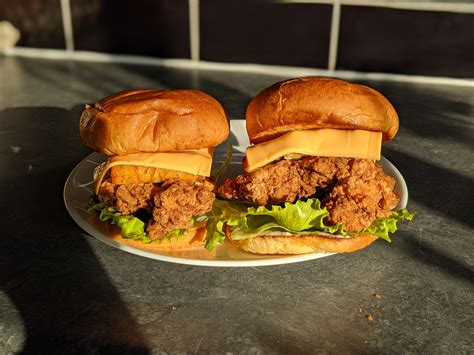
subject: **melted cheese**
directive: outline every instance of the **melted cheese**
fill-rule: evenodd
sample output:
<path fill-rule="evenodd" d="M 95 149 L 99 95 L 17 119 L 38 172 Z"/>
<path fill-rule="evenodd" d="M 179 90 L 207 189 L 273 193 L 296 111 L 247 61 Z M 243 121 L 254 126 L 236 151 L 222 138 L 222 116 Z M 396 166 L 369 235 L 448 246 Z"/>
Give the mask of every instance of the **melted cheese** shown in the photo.
<path fill-rule="evenodd" d="M 209 177 L 211 172 L 213 148 L 206 148 L 204 149 L 192 150 L 177 152 L 143 153 L 135 153 L 122 156 L 115 156 L 111 157 L 100 171 L 95 182 L 95 193 L 98 194 L 99 188 L 109 169 L 118 165 L 126 165 L 141 166 L 157 168 L 178 171 L 201 176 Z"/>
<path fill-rule="evenodd" d="M 248 147 L 246 151 L 246 161 L 245 171 L 250 172 L 282 157 L 288 156 L 292 157 L 300 155 L 307 155 L 331 157 L 341 157 L 362 158 L 379 160 L 381 155 L 382 133 L 360 130 L 318 129 L 320 130 L 292 131 L 282 136 L 267 142 L 261 143 Z"/>

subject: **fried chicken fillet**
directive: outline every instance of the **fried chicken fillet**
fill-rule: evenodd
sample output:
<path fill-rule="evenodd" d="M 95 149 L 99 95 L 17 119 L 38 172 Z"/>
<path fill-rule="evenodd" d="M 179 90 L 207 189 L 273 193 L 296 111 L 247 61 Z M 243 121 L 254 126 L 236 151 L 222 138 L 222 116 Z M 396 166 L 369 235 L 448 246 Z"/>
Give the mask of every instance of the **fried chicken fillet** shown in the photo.
<path fill-rule="evenodd" d="M 277 83 L 259 93 L 250 103 L 246 112 L 246 128 L 252 145 L 248 147 L 243 162 L 243 168 L 248 173 L 227 179 L 218 189 L 218 197 L 224 200 L 246 202 L 254 208 L 265 206 L 270 212 L 274 207 L 285 208 L 290 204 L 318 200 L 319 208 L 325 213 L 324 226 L 316 225 L 306 229 L 292 229 L 287 225 L 279 225 L 283 228 L 266 229 L 254 234 L 247 225 L 226 226 L 226 236 L 236 245 L 247 251 L 262 254 L 296 254 L 312 252 L 350 252 L 366 247 L 377 239 L 377 235 L 369 233 L 369 229 L 380 219 L 393 218 L 393 210 L 400 204 L 400 198 L 395 190 L 395 179 L 385 173 L 377 161 L 381 158 L 381 146 L 383 141 L 390 141 L 397 133 L 399 121 L 396 111 L 385 97 L 369 87 L 329 78 L 308 77 L 288 80 Z M 303 214 L 292 214 L 291 219 L 306 218 Z M 272 219 L 273 226 L 278 220 Z M 239 229 L 236 235 L 233 229 Z"/>
<path fill-rule="evenodd" d="M 298 199 L 318 196 L 330 214 L 329 220 L 333 224 L 343 224 L 348 231 L 357 231 L 369 227 L 376 218 L 389 216 L 391 212 L 399 203 L 399 198 L 394 191 L 395 180 L 383 172 L 382 168 L 371 160 L 363 159 L 306 156 L 296 160 L 281 160 L 258 169 L 246 175 L 241 175 L 233 179 L 227 179 L 217 192 L 223 199 L 248 201 L 256 205 L 261 206 L 280 204 L 286 202 L 295 203 Z"/>
<path fill-rule="evenodd" d="M 95 170 L 95 211 L 107 214 L 120 229 L 121 237 L 141 241 L 141 249 L 155 241 L 154 247 L 178 248 L 195 246 L 195 235 L 203 236 L 196 242 L 202 246 L 205 235 L 205 224 L 195 221 L 210 210 L 215 197 L 215 186 L 210 177 L 213 149 L 227 138 L 229 131 L 229 121 L 221 105 L 211 96 L 197 90 L 137 90 L 119 93 L 103 99 L 92 105 L 87 105 L 81 116 L 80 129 L 81 138 L 86 145 L 109 157 L 108 161 Z M 178 235 L 185 239 L 171 240 L 170 235 Z"/>

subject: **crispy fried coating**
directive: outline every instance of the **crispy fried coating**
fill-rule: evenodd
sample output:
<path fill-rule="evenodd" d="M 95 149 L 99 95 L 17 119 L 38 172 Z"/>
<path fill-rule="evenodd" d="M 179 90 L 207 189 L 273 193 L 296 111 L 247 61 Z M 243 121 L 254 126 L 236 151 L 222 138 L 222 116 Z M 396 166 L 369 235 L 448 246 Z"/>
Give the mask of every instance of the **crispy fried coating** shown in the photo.
<path fill-rule="evenodd" d="M 340 180 L 335 184 L 324 203 L 330 214 L 329 221 L 333 224 L 343 224 L 348 231 L 358 231 L 369 227 L 376 218 L 389 216 L 391 212 L 398 204 L 400 199 L 398 195 L 394 192 L 395 182 L 394 178 L 385 174 L 380 166 L 368 160 L 355 160 L 352 165 L 352 169 L 353 173 L 349 176 Z"/>
<path fill-rule="evenodd" d="M 147 233 L 150 239 L 160 239 L 174 229 L 186 229 L 192 226 L 192 217 L 210 211 L 215 197 L 214 188 L 214 184 L 203 178 L 193 182 L 178 180 L 171 180 L 167 181 L 160 186 L 159 192 L 154 195 L 154 205 L 152 218 L 147 227 Z"/>
<path fill-rule="evenodd" d="M 126 185 L 112 184 L 109 180 L 105 180 L 100 187 L 98 196 L 100 201 L 108 206 L 116 208 L 119 211 L 124 214 L 132 214 L 142 209 L 149 210 L 152 208 L 152 198 L 158 190 L 157 186 L 149 183 L 143 184 L 130 184 Z"/>
<path fill-rule="evenodd" d="M 313 196 L 318 189 L 324 189 L 333 184 L 336 179 L 341 179 L 350 175 L 349 166 L 350 158 L 303 157 L 297 160 L 288 160 L 284 159 L 255 170 L 248 174 L 238 176 L 234 179 L 227 179 L 218 191 L 221 197 L 225 199 L 235 199 L 248 201 L 260 205 L 278 204 L 284 202 L 293 202 L 300 198 Z"/>
<path fill-rule="evenodd" d="M 395 208 L 399 201 L 399 197 L 394 191 L 395 180 L 383 172 L 382 168 L 371 160 L 363 159 L 324 157 L 305 156 L 296 160 L 281 160 L 258 169 L 248 174 L 241 175 L 233 179 L 227 179 L 218 190 L 219 195 L 223 198 L 249 201 L 257 205 L 269 205 L 295 201 L 301 198 L 308 198 L 317 195 L 330 213 L 329 222 L 335 224 L 343 224 L 348 231 L 357 231 L 368 227 L 376 218 L 389 215 L 391 209 Z"/>
<path fill-rule="evenodd" d="M 160 184 L 147 183 L 137 184 L 113 184 L 108 180 L 104 181 L 100 188 L 98 196 L 100 201 L 124 214 L 133 214 L 141 210 L 147 210 L 151 216 L 147 226 L 147 233 L 150 239 L 161 239 L 174 229 L 187 229 L 192 227 L 192 217 L 209 211 L 215 198 L 215 185 L 204 177 L 197 177 L 195 181 L 189 181 L 176 179 L 167 180 Z"/>

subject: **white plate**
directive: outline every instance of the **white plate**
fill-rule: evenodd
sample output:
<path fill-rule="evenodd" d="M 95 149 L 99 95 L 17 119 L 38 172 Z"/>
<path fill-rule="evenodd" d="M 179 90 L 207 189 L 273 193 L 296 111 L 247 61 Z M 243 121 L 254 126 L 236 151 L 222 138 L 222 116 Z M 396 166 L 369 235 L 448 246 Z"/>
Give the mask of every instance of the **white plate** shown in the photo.
<path fill-rule="evenodd" d="M 142 256 L 163 261 L 191 265 L 229 267 L 241 267 L 273 265 L 298 262 L 325 257 L 333 254 L 314 253 L 298 255 L 259 255 L 247 253 L 235 247 L 228 242 L 215 248 L 214 252 L 208 252 L 203 247 L 183 250 L 151 252 L 135 246 L 128 245 L 121 241 L 112 239 L 94 225 L 84 207 L 90 199 L 93 190 L 92 177 L 93 169 L 99 164 L 105 161 L 106 157 L 97 153 L 92 153 L 80 162 L 69 175 L 64 187 L 64 199 L 67 210 L 76 223 L 89 234 L 98 240 L 119 249 Z M 242 173 L 241 163 L 244 150 L 249 144 L 245 128 L 245 120 L 231 120 L 231 136 L 234 143 L 234 156 L 225 175 L 232 176 Z M 396 179 L 396 189 L 401 197 L 399 208 L 405 208 L 407 203 L 408 195 L 406 184 L 403 177 L 396 167 L 386 159 L 382 158 L 382 165 L 385 172 Z M 214 164 L 219 167 L 225 156 L 225 146 L 221 145 L 216 150 L 214 157 Z"/>

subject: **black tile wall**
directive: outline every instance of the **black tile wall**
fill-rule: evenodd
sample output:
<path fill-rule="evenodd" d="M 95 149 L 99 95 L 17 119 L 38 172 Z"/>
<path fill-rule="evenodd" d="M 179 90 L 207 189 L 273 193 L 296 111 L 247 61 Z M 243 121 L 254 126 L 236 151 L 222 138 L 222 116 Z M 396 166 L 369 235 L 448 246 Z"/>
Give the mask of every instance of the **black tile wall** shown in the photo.
<path fill-rule="evenodd" d="M 60 0 L 36 0 L 22 1 L 0 0 L 0 20 L 6 20 L 12 23 L 15 27 L 19 29 L 21 37 L 16 46 L 43 48 L 65 49 L 65 43 L 62 18 L 61 15 Z"/>
<path fill-rule="evenodd" d="M 125 54 L 147 55 L 168 58 L 190 58 L 188 0 L 140 0 L 134 1 L 128 0 L 71 0 L 71 7 L 75 45 L 76 49 Z"/>
<path fill-rule="evenodd" d="M 289 4 L 265 1 L 211 0 L 200 0 L 200 56 L 203 60 L 223 62 L 241 62 L 316 67 L 327 68 L 332 6 L 316 4 Z"/>
<path fill-rule="evenodd" d="M 337 69 L 343 69 L 374 72 L 387 72 L 409 74 L 463 77 L 474 77 L 474 14 L 400 10 L 381 8 L 350 6 L 343 6 L 341 12 L 341 18 L 337 65 Z"/>
<path fill-rule="evenodd" d="M 337 69 L 361 71 L 459 77 L 474 77 L 474 14 L 427 11 L 402 10 L 379 7 L 342 5 L 337 62 Z M 332 5 L 258 0 L 200 0 L 200 59 L 208 61 L 281 65 L 327 68 L 332 9 Z M 75 44 L 75 49 L 112 53 L 146 55 L 165 58 L 190 58 L 189 11 L 187 0 L 70 0 Z M 26 1 L 0 0 L 0 20 L 7 20 L 20 30 L 21 36 L 18 46 L 65 49 L 65 43 L 60 0 L 32 0 Z"/>

